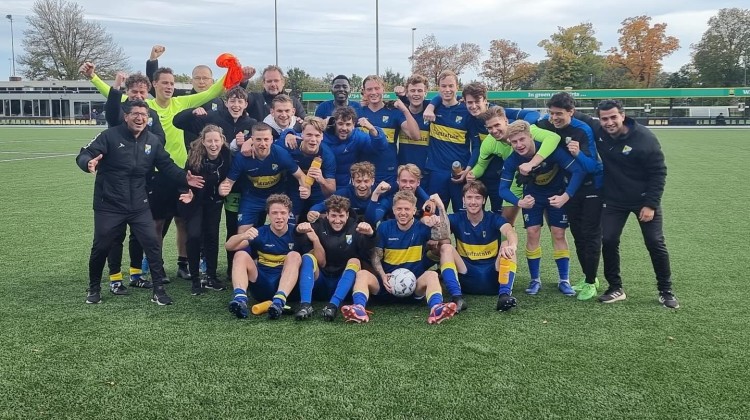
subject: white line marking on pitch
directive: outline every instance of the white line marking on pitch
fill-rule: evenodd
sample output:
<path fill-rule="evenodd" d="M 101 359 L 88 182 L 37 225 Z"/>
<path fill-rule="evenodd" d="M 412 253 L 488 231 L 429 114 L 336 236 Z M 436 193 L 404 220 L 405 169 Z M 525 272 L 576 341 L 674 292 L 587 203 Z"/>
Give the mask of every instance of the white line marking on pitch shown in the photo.
<path fill-rule="evenodd" d="M 0 154 L 16 154 L 37 155 L 48 155 L 59 154 L 59 152 L 34 152 L 14 151 L 0 151 Z"/>
<path fill-rule="evenodd" d="M 59 155 L 43 156 L 35 157 L 10 159 L 0 160 L 0 163 L 7 162 L 17 161 L 30 160 L 41 159 L 52 158 L 61 157 L 72 156 L 76 156 L 77 154 L 78 153 L 74 153 L 70 154 L 63 154 Z"/>

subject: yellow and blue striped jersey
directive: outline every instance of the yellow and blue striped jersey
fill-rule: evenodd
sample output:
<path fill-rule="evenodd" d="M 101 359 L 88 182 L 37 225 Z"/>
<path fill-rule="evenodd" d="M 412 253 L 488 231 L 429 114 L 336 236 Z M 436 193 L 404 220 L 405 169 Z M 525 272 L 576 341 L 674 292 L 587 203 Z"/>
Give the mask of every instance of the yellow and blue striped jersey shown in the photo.
<path fill-rule="evenodd" d="M 243 199 L 250 196 L 257 198 L 264 199 L 274 193 L 280 193 L 284 192 L 284 184 L 282 181 L 287 174 L 291 175 L 297 171 L 299 167 L 287 150 L 275 144 L 272 144 L 270 154 L 264 159 L 246 157 L 238 153 L 233 159 L 232 165 L 226 178 L 236 181 L 242 176 L 246 176 L 249 182 L 244 183 Z"/>
<path fill-rule="evenodd" d="M 427 226 L 415 220 L 412 226 L 406 232 L 399 229 L 398 224 L 396 220 L 388 220 L 381 223 L 377 229 L 377 247 L 382 248 L 384 252 L 382 264 L 386 273 L 390 273 L 398 268 L 404 268 L 408 269 L 418 278 L 425 271 L 428 266 L 425 260 L 426 246 L 427 241 L 430 239 L 431 229 Z"/>
<path fill-rule="evenodd" d="M 456 240 L 456 249 L 461 257 L 469 261 L 476 263 L 493 263 L 498 256 L 501 237 L 500 228 L 507 222 L 503 217 L 496 213 L 485 211 L 482 219 L 475 227 L 469 220 L 465 211 L 448 215 L 450 223 L 451 231 L 454 235 Z"/>
<path fill-rule="evenodd" d="M 269 225 L 265 225 L 258 228 L 258 236 L 250 242 L 250 246 L 246 251 L 252 255 L 257 254 L 257 259 L 259 266 L 281 269 L 285 261 L 286 255 L 293 251 L 299 251 L 299 244 L 295 241 L 295 237 L 294 233 L 296 226 L 290 223 L 285 234 L 278 236 L 274 233 Z"/>

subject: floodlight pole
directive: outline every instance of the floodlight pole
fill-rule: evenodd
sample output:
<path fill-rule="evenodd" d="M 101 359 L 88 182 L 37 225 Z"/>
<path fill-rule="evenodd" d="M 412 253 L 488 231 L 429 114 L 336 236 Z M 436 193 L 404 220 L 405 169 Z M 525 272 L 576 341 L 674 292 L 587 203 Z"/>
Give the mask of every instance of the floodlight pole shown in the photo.
<path fill-rule="evenodd" d="M 278 11 L 277 13 L 278 0 L 274 0 L 274 22 L 275 44 L 275 65 L 278 66 L 278 61 L 279 63 L 278 56 Z"/>
<path fill-rule="evenodd" d="M 14 41 L 13 19 L 11 14 L 6 15 L 6 17 L 10 22 L 11 31 L 11 35 L 12 57 L 12 76 L 14 77 L 16 76 L 15 63 Z"/>
<path fill-rule="evenodd" d="M 411 56 L 411 60 L 412 74 L 414 71 L 414 60 L 415 40 L 415 32 L 417 28 L 416 27 L 412 27 L 412 33 L 411 31 L 412 37 Z"/>
<path fill-rule="evenodd" d="M 377 0 L 376 1 L 375 3 L 376 7 L 375 22 L 376 26 L 376 75 L 379 75 L 379 1 Z"/>

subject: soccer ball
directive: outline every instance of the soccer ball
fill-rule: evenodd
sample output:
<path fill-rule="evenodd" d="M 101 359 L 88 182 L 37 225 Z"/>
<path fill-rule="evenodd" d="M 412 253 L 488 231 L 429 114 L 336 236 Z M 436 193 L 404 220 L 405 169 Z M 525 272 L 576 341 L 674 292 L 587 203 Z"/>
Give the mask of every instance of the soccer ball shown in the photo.
<path fill-rule="evenodd" d="M 411 271 L 405 268 L 400 268 L 393 271 L 390 275 L 390 282 L 392 286 L 394 295 L 398 297 L 406 297 L 410 296 L 414 293 L 416 286 L 416 277 Z"/>

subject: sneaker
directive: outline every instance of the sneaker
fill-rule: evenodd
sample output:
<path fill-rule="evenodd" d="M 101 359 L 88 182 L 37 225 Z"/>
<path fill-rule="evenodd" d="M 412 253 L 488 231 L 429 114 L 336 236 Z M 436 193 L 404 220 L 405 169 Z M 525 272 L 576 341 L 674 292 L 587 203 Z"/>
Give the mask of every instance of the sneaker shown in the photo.
<path fill-rule="evenodd" d="M 97 304 L 101 303 L 101 301 L 100 290 L 87 289 L 87 297 L 85 303 L 90 304 Z"/>
<path fill-rule="evenodd" d="M 579 292 L 585 288 L 583 287 L 587 284 L 584 278 L 572 286 L 573 290 L 577 292 Z M 595 289 L 600 289 L 600 282 L 598 278 L 595 278 L 595 282 L 594 283 Z"/>
<path fill-rule="evenodd" d="M 203 294 L 203 289 L 201 284 L 199 281 L 197 282 L 194 281 L 191 286 L 191 295 L 194 296 L 198 296 Z"/>
<path fill-rule="evenodd" d="M 496 310 L 505 312 L 517 306 L 517 302 L 516 298 L 507 294 L 499 295 L 496 307 Z"/>
<path fill-rule="evenodd" d="M 603 295 L 599 296 L 598 300 L 603 303 L 612 303 L 626 299 L 626 295 L 621 287 L 613 288 L 609 287 Z"/>
<path fill-rule="evenodd" d="M 457 306 L 453 301 L 448 303 L 441 303 L 434 306 L 431 310 L 428 319 L 428 324 L 439 324 L 445 320 L 452 318 L 457 312 Z"/>
<path fill-rule="evenodd" d="M 130 287 L 140 288 L 144 288 L 148 289 L 152 288 L 152 284 L 150 281 L 146 280 L 141 277 L 131 277 L 129 284 Z"/>
<path fill-rule="evenodd" d="M 206 278 L 206 280 L 204 286 L 205 288 L 210 289 L 217 291 L 221 291 L 225 290 L 225 287 L 222 281 L 217 278 L 213 277 L 211 278 Z"/>
<path fill-rule="evenodd" d="M 526 293 L 530 295 L 534 295 L 538 294 L 541 288 L 541 281 L 539 280 L 531 280 L 528 287 L 525 291 Z"/>
<path fill-rule="evenodd" d="M 331 303 L 329 303 L 325 305 L 326 306 L 322 309 L 321 313 L 324 320 L 330 322 L 334 320 L 338 311 L 338 307 Z"/>
<path fill-rule="evenodd" d="M 274 320 L 279 319 L 282 314 L 284 310 L 284 308 L 280 305 L 274 303 L 268 308 L 268 312 L 267 312 L 269 321 L 270 320 Z"/>
<path fill-rule="evenodd" d="M 559 291 L 566 296 L 575 296 L 576 294 L 575 290 L 573 290 L 569 281 L 567 280 L 561 280 L 563 281 L 559 281 L 558 286 Z"/>
<path fill-rule="evenodd" d="M 346 322 L 363 323 L 369 322 L 369 315 L 364 306 L 357 304 L 352 305 L 345 305 L 340 309 L 343 315 Z"/>
<path fill-rule="evenodd" d="M 172 299 L 167 295 L 166 291 L 163 286 L 161 286 L 156 288 L 155 287 L 152 297 L 151 301 L 158 304 L 159 306 L 172 305 Z"/>
<path fill-rule="evenodd" d="M 191 280 L 192 278 L 187 268 L 187 267 L 178 266 L 177 275 L 178 278 L 181 278 L 185 280 Z"/>
<path fill-rule="evenodd" d="M 461 312 L 467 310 L 468 306 L 463 296 L 459 295 L 460 296 L 456 296 L 452 297 L 452 302 L 456 304 L 457 310 L 457 312 Z"/>
<path fill-rule="evenodd" d="M 680 307 L 678 300 L 671 290 L 666 290 L 661 292 L 660 290 L 658 300 L 664 307 L 672 309 L 676 309 Z"/>
<path fill-rule="evenodd" d="M 247 302 L 234 299 L 229 303 L 229 311 L 234 314 L 235 314 L 237 318 L 241 318 L 242 319 L 247 318 L 249 313 L 248 308 Z"/>
<path fill-rule="evenodd" d="M 582 289 L 578 291 L 577 299 L 580 301 L 588 300 L 596 296 L 597 292 L 596 284 L 585 283 Z"/>
<path fill-rule="evenodd" d="M 128 295 L 128 292 L 126 287 L 120 282 L 115 282 L 110 284 L 110 290 L 112 294 L 121 296 L 124 295 Z"/>
<path fill-rule="evenodd" d="M 307 303 L 302 303 L 298 311 L 296 312 L 295 317 L 298 320 L 302 320 L 310 318 L 313 314 L 314 310 L 311 304 Z"/>

